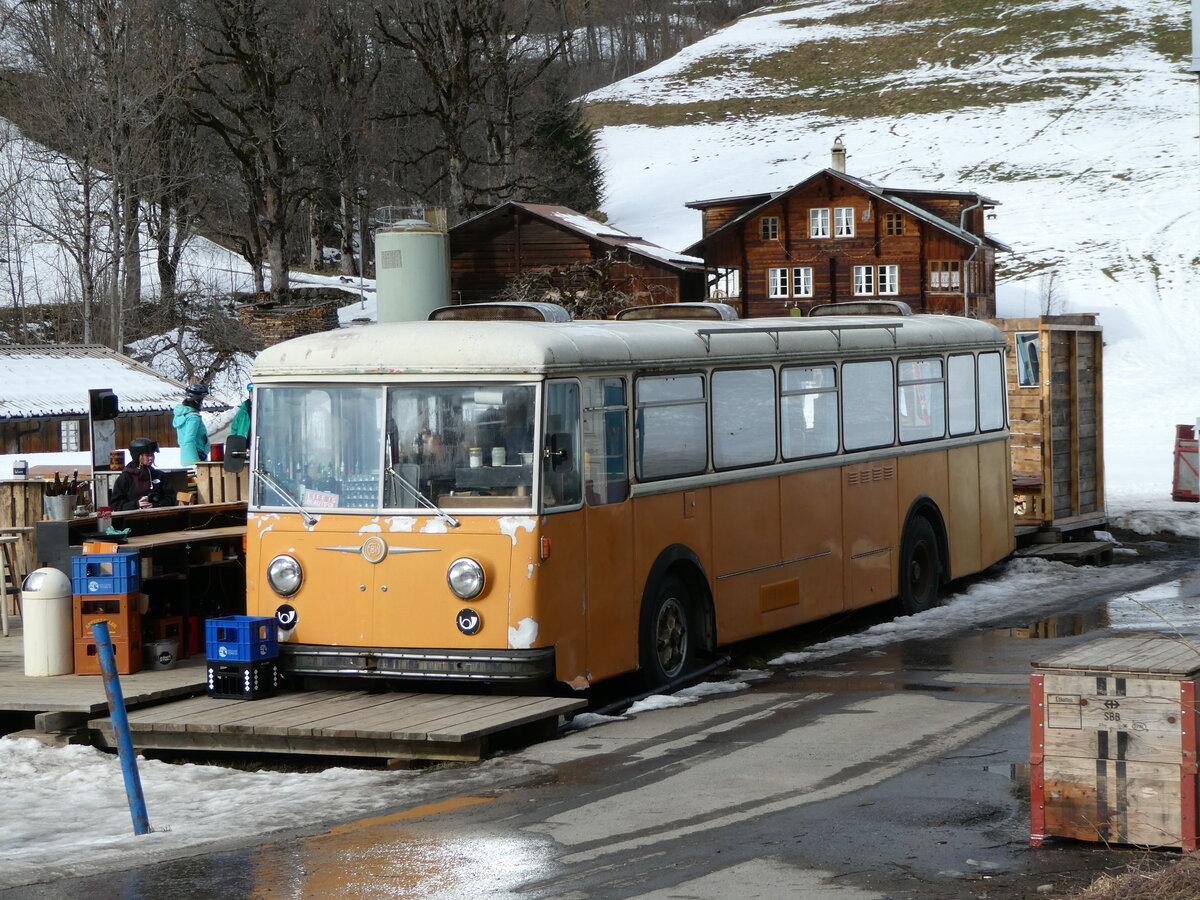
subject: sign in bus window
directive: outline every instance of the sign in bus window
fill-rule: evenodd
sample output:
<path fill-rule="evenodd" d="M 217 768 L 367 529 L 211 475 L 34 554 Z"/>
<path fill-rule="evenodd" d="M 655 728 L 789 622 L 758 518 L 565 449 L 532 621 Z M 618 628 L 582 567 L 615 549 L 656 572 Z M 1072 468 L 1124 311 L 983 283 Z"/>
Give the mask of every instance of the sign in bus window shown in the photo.
<path fill-rule="evenodd" d="M 635 424 L 635 443 L 638 478 L 651 479 L 701 473 L 707 467 L 707 436 L 704 380 L 701 375 L 641 377 L 636 384 L 637 410 Z"/>
<path fill-rule="evenodd" d="M 949 357 L 948 371 L 949 431 L 952 436 L 974 433 L 976 426 L 976 364 L 973 354 L 956 354 Z"/>
<path fill-rule="evenodd" d="M 1002 363 L 1000 353 L 981 353 L 978 358 L 979 404 L 979 422 L 981 431 L 993 431 L 1005 427 L 1005 387 Z"/>
<path fill-rule="evenodd" d="M 842 408 L 845 450 L 850 451 L 893 445 L 895 432 L 894 379 L 891 360 L 876 361 L 845 363 L 842 368 Z"/>
<path fill-rule="evenodd" d="M 585 465 L 585 495 L 589 504 L 598 505 L 620 502 L 627 498 L 628 488 L 626 418 L 627 412 L 625 380 L 619 377 L 592 377 L 585 382 L 585 407 L 583 415 L 583 449 Z"/>
<path fill-rule="evenodd" d="M 716 371 L 712 376 L 712 408 L 713 464 L 717 469 L 761 464 L 775 461 L 776 452 L 776 411 L 774 370 L 770 368 Z"/>
<path fill-rule="evenodd" d="M 943 362 L 941 358 L 901 360 L 898 365 L 898 390 L 899 436 L 901 442 L 906 443 L 941 438 L 945 436 L 945 383 L 943 377 Z"/>
<path fill-rule="evenodd" d="M 782 454 L 786 460 L 836 453 L 838 447 L 839 428 L 835 366 L 785 367 L 781 374 Z"/>
<path fill-rule="evenodd" d="M 289 506 L 289 500 L 307 508 L 374 509 L 380 504 L 382 441 L 382 393 L 378 388 L 298 387 L 264 388 L 256 392 L 258 467 L 265 476 L 255 478 L 253 497 L 258 506 Z"/>

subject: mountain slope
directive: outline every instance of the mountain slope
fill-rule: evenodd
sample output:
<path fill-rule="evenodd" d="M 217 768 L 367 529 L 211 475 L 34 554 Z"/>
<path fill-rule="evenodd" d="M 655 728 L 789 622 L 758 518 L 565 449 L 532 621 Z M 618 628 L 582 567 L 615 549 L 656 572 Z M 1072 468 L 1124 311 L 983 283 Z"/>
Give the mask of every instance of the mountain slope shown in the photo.
<path fill-rule="evenodd" d="M 1105 430 L 1109 493 L 1157 496 L 1169 491 L 1173 426 L 1200 418 L 1200 393 L 1194 388 L 1200 321 L 1200 172 L 1196 76 L 1187 73 L 1188 5 L 1184 0 L 992 0 L 917 0 L 879 3 L 862 0 L 799 0 L 768 6 L 654 68 L 589 95 L 589 115 L 599 126 L 608 186 L 605 210 L 614 224 L 669 247 L 684 247 L 701 236 L 699 214 L 682 206 L 687 201 L 781 189 L 828 165 L 830 144 L 839 133 L 849 149 L 848 172 L 891 187 L 977 190 L 1002 202 L 988 229 L 1015 249 L 999 258 L 998 312 L 1002 317 L 1040 314 L 1052 273 L 1058 312 L 1097 312 L 1105 329 Z"/>

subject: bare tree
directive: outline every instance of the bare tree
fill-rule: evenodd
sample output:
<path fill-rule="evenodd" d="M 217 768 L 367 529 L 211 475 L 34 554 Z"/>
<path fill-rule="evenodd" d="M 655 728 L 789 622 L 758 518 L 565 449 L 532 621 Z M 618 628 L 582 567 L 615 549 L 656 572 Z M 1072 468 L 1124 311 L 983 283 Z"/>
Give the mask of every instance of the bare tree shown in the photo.
<path fill-rule="evenodd" d="M 294 31 L 295 11 L 290 5 L 273 3 L 268 0 L 196 0 L 196 28 L 203 55 L 195 74 L 196 102 L 192 110 L 197 122 L 218 136 L 236 167 L 245 192 L 247 240 L 244 245 L 251 266 L 261 266 L 263 252 L 271 275 L 271 295 L 285 301 L 289 293 L 289 229 L 300 197 L 293 184 L 296 174 L 296 107 L 290 93 L 299 68 L 299 35 Z"/>

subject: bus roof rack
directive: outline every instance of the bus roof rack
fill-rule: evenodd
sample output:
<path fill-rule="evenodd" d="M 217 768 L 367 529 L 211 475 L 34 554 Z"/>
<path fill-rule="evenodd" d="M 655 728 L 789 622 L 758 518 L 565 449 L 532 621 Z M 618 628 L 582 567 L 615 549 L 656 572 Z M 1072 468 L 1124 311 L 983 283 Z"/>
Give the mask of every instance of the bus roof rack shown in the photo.
<path fill-rule="evenodd" d="M 820 304 L 811 308 L 808 313 L 808 317 L 833 316 L 853 316 L 886 315 L 913 316 L 911 306 L 903 301 L 893 300 L 862 300 Z"/>
<path fill-rule="evenodd" d="M 620 321 L 661 320 L 735 320 L 739 318 L 736 310 L 728 304 L 720 302 L 679 302 L 630 307 L 619 311 L 615 318 Z"/>
<path fill-rule="evenodd" d="M 468 303 L 441 307 L 430 312 L 426 319 L 430 321 L 517 321 L 559 323 L 572 321 L 572 315 L 563 307 L 557 304 L 542 302 L 509 301 L 499 302 Z"/>

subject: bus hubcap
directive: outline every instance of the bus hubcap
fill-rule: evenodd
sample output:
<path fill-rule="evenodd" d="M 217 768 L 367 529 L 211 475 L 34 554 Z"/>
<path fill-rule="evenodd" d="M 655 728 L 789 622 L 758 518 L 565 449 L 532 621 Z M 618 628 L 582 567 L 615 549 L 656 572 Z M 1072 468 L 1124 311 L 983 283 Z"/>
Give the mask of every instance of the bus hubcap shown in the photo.
<path fill-rule="evenodd" d="M 686 617 L 679 601 L 673 597 L 664 602 L 658 617 L 656 632 L 656 646 L 660 665 L 666 675 L 675 675 L 679 669 L 686 653 L 687 639 Z"/>

